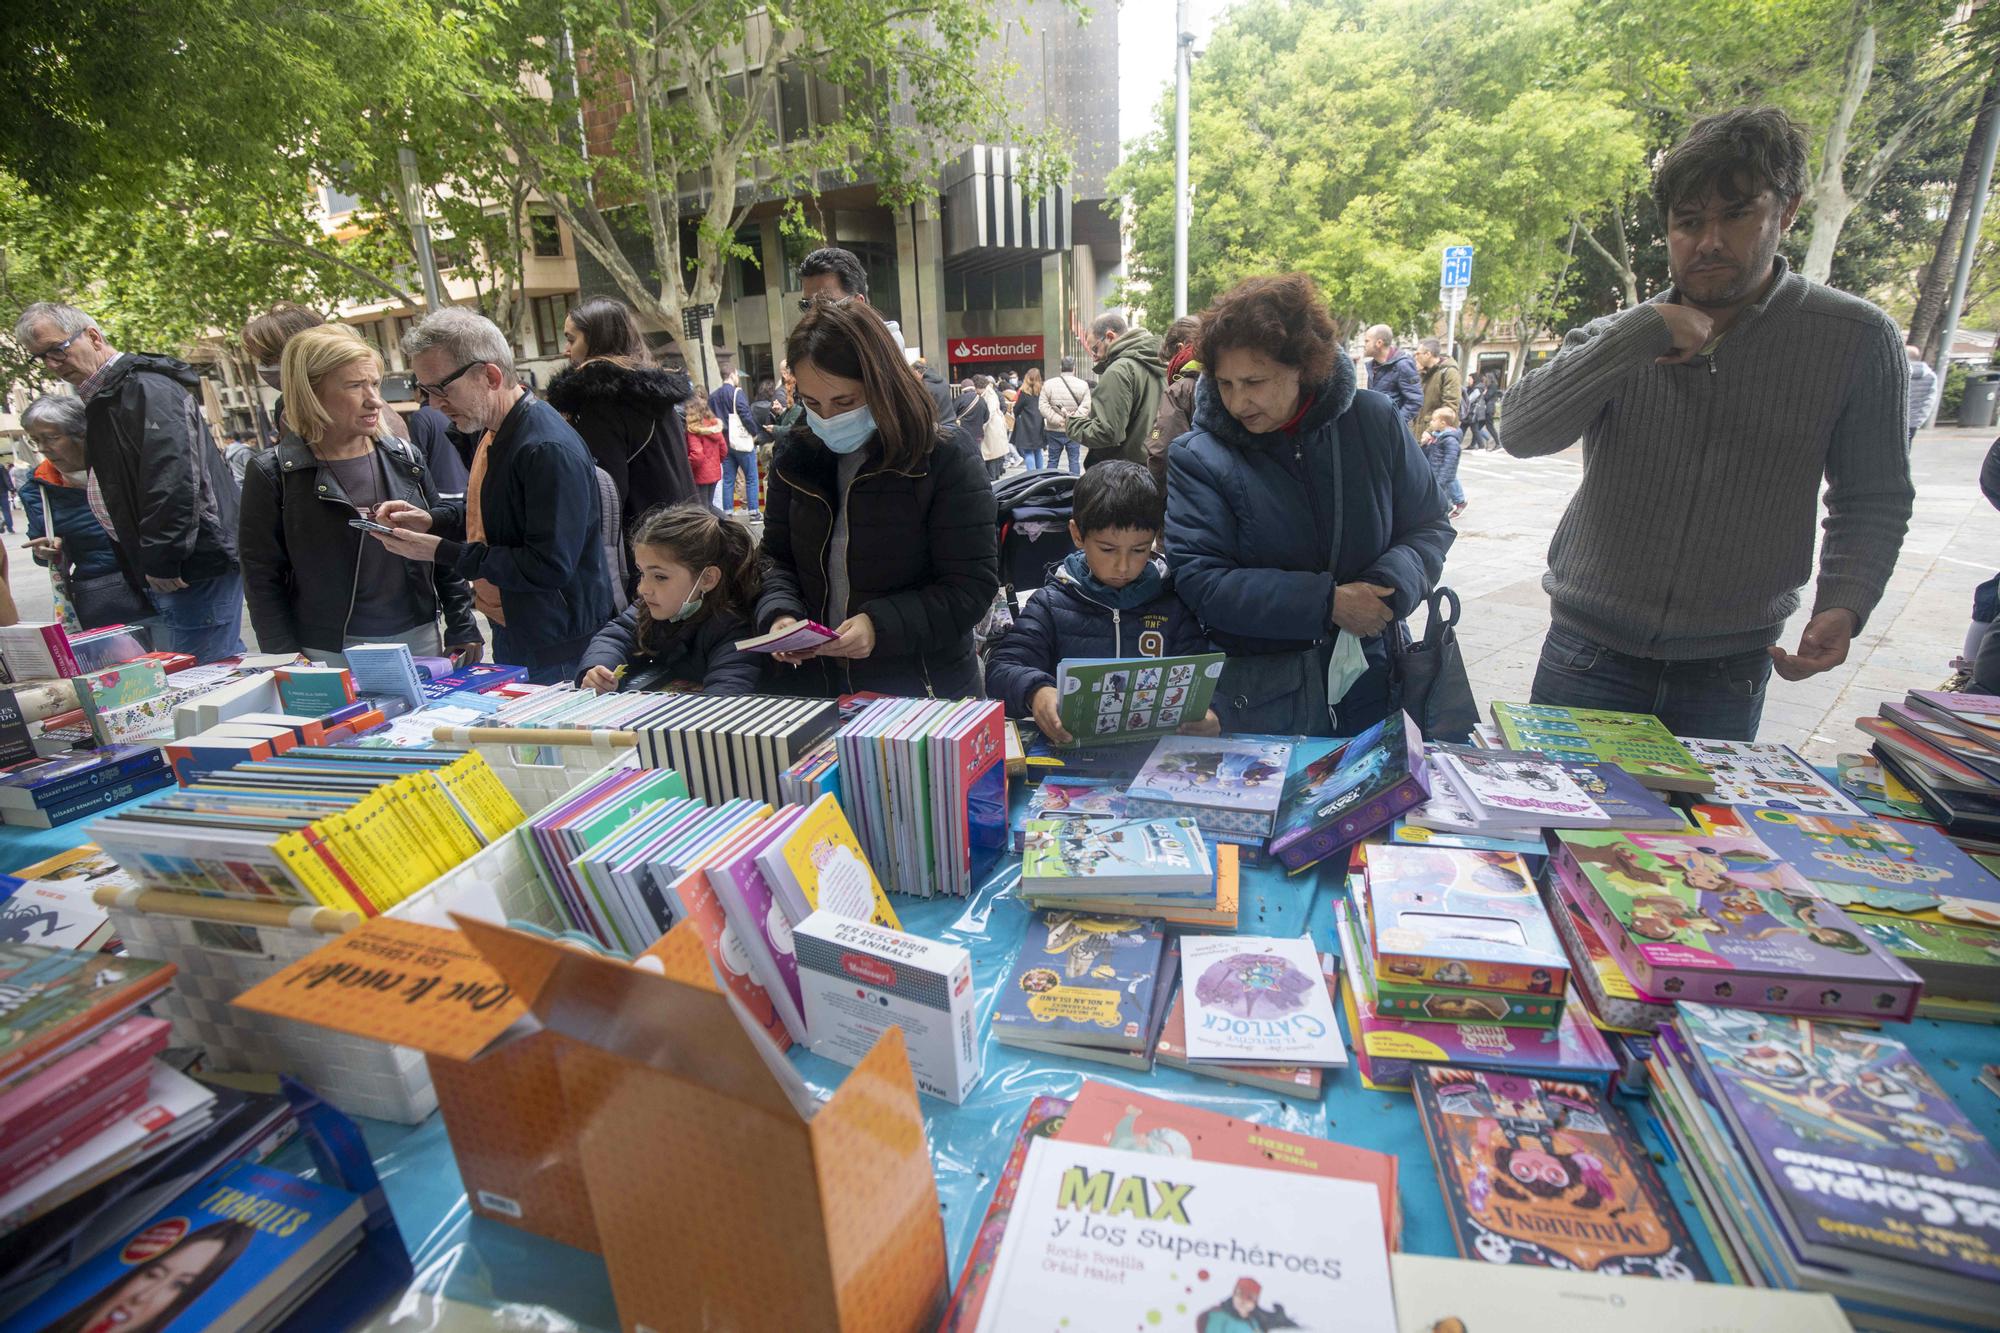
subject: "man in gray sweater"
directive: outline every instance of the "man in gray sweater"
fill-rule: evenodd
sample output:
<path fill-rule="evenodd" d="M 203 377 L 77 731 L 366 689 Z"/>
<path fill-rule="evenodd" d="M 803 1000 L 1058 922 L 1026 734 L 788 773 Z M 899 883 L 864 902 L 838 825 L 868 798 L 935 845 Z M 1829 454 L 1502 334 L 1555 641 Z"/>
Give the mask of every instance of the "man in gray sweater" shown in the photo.
<path fill-rule="evenodd" d="M 1520 458 L 1553 454 L 1583 439 L 1584 480 L 1553 535 L 1545 580 L 1553 617 L 1533 686 L 1534 703 L 1654 713 L 1677 735 L 1754 740 L 1771 670 L 1792 681 L 1840 666 L 1892 573 L 1913 505 L 1905 429 L 1909 376 L 1898 327 L 1874 305 L 1802 279 L 1776 253 L 1806 187 L 1807 140 L 1783 112 L 1761 107 L 1702 119 L 1662 163 L 1653 187 L 1667 235 L 1672 288 L 1648 302 L 1570 332 L 1556 358 L 1523 378 L 1506 398 L 1498 427 L 1503 447 Z M 1827 511 L 1812 614 L 1795 654 L 1774 645 L 1812 570 L 1814 524 L 1823 477 Z"/>

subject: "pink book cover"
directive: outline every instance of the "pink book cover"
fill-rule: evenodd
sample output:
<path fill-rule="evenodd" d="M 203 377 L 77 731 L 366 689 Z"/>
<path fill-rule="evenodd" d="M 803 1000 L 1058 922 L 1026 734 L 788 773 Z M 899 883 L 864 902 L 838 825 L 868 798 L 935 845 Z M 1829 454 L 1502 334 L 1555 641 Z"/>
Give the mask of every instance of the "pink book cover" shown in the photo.
<path fill-rule="evenodd" d="M 116 1084 L 109 1097 L 99 1105 L 76 1108 L 60 1121 L 37 1132 L 19 1153 L 11 1153 L 5 1166 L 0 1166 L 0 1193 L 11 1191 L 119 1122 L 145 1102 L 149 1084 L 148 1071 L 142 1070 Z"/>
<path fill-rule="evenodd" d="M 804 813 L 803 808 L 791 807 L 765 823 L 758 834 L 709 866 L 710 887 L 733 893 L 738 911 L 732 914 L 725 899 L 725 912 L 738 927 L 753 928 L 771 957 L 791 1002 L 793 1013 L 803 1015 L 803 999 L 790 928 L 757 860 L 758 854 L 790 833 Z"/>
<path fill-rule="evenodd" d="M 721 902 L 710 885 L 706 868 L 693 870 L 674 884 L 675 893 L 702 942 L 720 981 L 724 984 L 780 1050 L 789 1050 L 793 1041 L 767 991 L 751 976 L 741 943 L 736 939 Z"/>
<path fill-rule="evenodd" d="M 983 810 L 974 811 L 975 788 L 995 766 L 1004 765 L 1004 708 L 995 701 L 986 703 L 976 723 L 956 741 L 956 792 L 961 801 L 951 813 L 957 845 L 955 849 L 965 873 L 971 873 L 973 846 L 1001 845 L 993 841 L 995 832 L 991 818 L 991 793 L 978 793 Z M 1003 770 L 998 795 L 998 837 L 1004 840 L 1007 834 L 1005 774 Z"/>
<path fill-rule="evenodd" d="M 143 1070 L 150 1058 L 165 1048 L 172 1025 L 164 1019 L 136 1016 L 123 1021 L 97 1040 L 0 1093 L 0 1147 L 12 1155 L 29 1135 L 67 1111 L 99 1094 L 106 1084 L 133 1070 Z"/>

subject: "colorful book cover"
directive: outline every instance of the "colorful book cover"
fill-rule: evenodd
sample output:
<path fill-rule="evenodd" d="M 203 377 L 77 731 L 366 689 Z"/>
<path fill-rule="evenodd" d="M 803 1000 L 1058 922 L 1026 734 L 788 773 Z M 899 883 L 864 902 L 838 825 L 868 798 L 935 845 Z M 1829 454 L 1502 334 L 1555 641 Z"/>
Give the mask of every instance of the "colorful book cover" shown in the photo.
<path fill-rule="evenodd" d="M 1711 799 L 1719 805 L 1758 806 L 1809 814 L 1861 816 L 1862 810 L 1790 747 L 1773 743 L 1681 738 L 1693 758 L 1716 782 Z"/>
<path fill-rule="evenodd" d="M 1915 973 L 1876 946 L 1843 912 L 1757 839 L 1710 834 L 1683 835 L 1570 831 L 1555 834 L 1574 874 L 1593 891 L 1582 904 L 1635 983 L 1663 998 L 1734 1002 L 1759 1008 L 1883 1019 L 1907 1019 L 1922 992 Z"/>
<path fill-rule="evenodd" d="M 1346 849 L 1390 825 L 1395 819 L 1430 799 L 1429 768 L 1423 755 L 1421 734 L 1402 711 L 1398 710 L 1307 768 L 1288 782 L 1285 797 L 1269 851 L 1290 871 L 1299 871 Z"/>
<path fill-rule="evenodd" d="M 2000 1162 L 1991 1146 L 1902 1043 L 1889 1036 L 1792 1017 L 1691 1004 L 1681 1006 L 1680 1025 L 1732 1130 L 1736 1146 L 1755 1169 L 1770 1208 L 1807 1260 L 1849 1270 L 1867 1261 L 1928 1270 L 1932 1280 L 1975 1279 L 1989 1294 L 2000 1275 Z"/>
<path fill-rule="evenodd" d="M 1265 1090 L 1283 1096 L 1313 1101 L 1320 1100 L 1324 1073 L 1319 1067 L 1300 1065 L 1245 1065 L 1189 1060 L 1186 1048 L 1186 995 L 1184 985 L 1176 989 L 1154 1050 L 1158 1062 L 1217 1080 Z M 1340 963 L 1337 955 L 1322 953 L 1319 961 L 1329 1001 L 1338 1004 Z"/>
<path fill-rule="evenodd" d="M 1598 1090 L 1584 1084 L 1465 1069 L 1433 1067 L 1417 1071 L 1413 1087 L 1459 1254 L 1488 1262 L 1698 1281 L 1708 1277 L 1705 1265 L 1641 1144 L 1619 1110 L 1606 1104 Z"/>
<path fill-rule="evenodd" d="M 1578 980 L 1600 1025 L 1627 1031 L 1651 1031 L 1673 1018 L 1672 1002 L 1648 994 L 1633 983 L 1580 903 L 1589 890 L 1575 884 L 1567 866 L 1557 865 L 1551 873 L 1551 916 L 1573 960 L 1572 978 Z"/>
<path fill-rule="evenodd" d="M 1021 813 L 1012 821 L 1013 850 L 1018 853 L 1024 848 L 1026 823 L 1031 820 L 1075 820 L 1125 817 L 1128 813 L 1124 787 L 1106 780 L 1085 778 L 1050 778 L 1029 789 Z"/>
<path fill-rule="evenodd" d="M 758 862 L 790 916 L 802 904 L 804 908 L 790 923 L 794 925 L 818 909 L 896 930 L 902 927 L 838 801 L 832 795 L 822 795 L 776 846 L 763 850 Z"/>
<path fill-rule="evenodd" d="M 1127 789 L 1128 809 L 1135 814 L 1191 815 L 1208 831 L 1270 836 L 1283 795 L 1293 747 L 1289 742 L 1244 739 L 1170 736 L 1161 739 Z"/>
<path fill-rule="evenodd" d="M 1149 897 L 1138 895 L 1096 895 L 1022 894 L 1023 900 L 1035 909 L 1054 908 L 1116 914 L 1159 917 L 1166 925 L 1199 930 L 1235 930 L 1240 920 L 1240 849 L 1232 843 L 1218 843 L 1212 848 L 1216 869 L 1213 898 Z"/>
<path fill-rule="evenodd" d="M 1003 1236 L 1007 1226 L 1030 1144 L 1036 1139 L 1051 1137 L 1060 1131 L 1071 1102 L 1067 1099 L 1040 1095 L 1032 1101 L 1007 1160 L 995 1184 L 993 1196 L 971 1246 L 937 1333 L 969 1333 L 977 1324 Z"/>
<path fill-rule="evenodd" d="M 1842 905 L 1898 912 L 1940 911 L 1950 917 L 1953 900 L 1985 905 L 1983 915 L 2000 909 L 2000 882 L 1934 827 L 1857 815 L 1814 815 L 1769 808 L 1741 808 L 1727 811 L 1737 826 L 1789 863 L 1827 897 Z M 1726 832 L 1725 812 L 1704 805 L 1695 812 L 1704 826 Z"/>
<path fill-rule="evenodd" d="M 1119 820 L 1030 820 L 1025 829 L 1020 883 L 1024 894 L 1046 893 L 1143 892 L 1149 895 L 1199 897 L 1213 894 L 1215 877 L 1212 860 L 1195 821 L 1190 818 L 1131 818 Z"/>
<path fill-rule="evenodd" d="M 1376 1190 L 1357 1181 L 1139 1153 L 1051 1138 L 1032 1142 L 979 1326 L 980 1333 L 1009 1329 L 1143 1329 L 1168 1322 L 1213 1333 L 1286 1327 L 1391 1329 L 1394 1317 Z M 1272 1218 L 1285 1219 L 1274 1235 Z"/>
<path fill-rule="evenodd" d="M 1562 992 L 1535 994 L 1445 985 L 1434 981 L 1408 981 L 1376 975 L 1370 977 L 1371 996 L 1376 1012 L 1383 1017 L 1424 1021 L 1495 1023 L 1508 1026 L 1552 1028 L 1559 1023 L 1565 1006 Z M 1365 932 L 1372 917 L 1365 873 L 1352 873 L 1347 880 L 1349 899 L 1355 918 Z"/>
<path fill-rule="evenodd" d="M 1364 849 L 1376 974 L 1384 979 L 1561 996 L 1570 964 L 1533 881 L 1518 855 L 1377 844 Z"/>
<path fill-rule="evenodd" d="M 1562 763 L 1538 753 L 1516 751 L 1451 750 L 1432 755 L 1434 768 L 1441 769 L 1475 816 L 1546 827 L 1559 825 L 1609 826 L 1609 815 L 1578 785 Z"/>
<path fill-rule="evenodd" d="M 175 973 L 174 965 L 166 962 L 0 941 L 0 1084 L 103 1029 L 164 989 Z"/>
<path fill-rule="evenodd" d="M 1616 763 L 1653 790 L 1703 794 L 1713 789 L 1713 780 L 1657 718 L 1645 714 L 1496 702 L 1491 711 L 1508 749 L 1538 750 L 1565 759 Z"/>
<path fill-rule="evenodd" d="M 1164 931 L 1157 919 L 1097 916 L 1069 911 L 1039 912 L 1029 924 L 1016 964 L 997 994 L 992 1020 L 995 1037 L 1004 1043 L 1012 1033 L 1037 1042 L 1055 1041 L 1137 1051 L 1151 1044 L 1147 1024 L 1152 1013 L 1165 943 Z"/>
<path fill-rule="evenodd" d="M 1940 994 L 1957 998 L 2000 998 L 2000 930 L 1948 921 L 1941 922 L 1848 907 L 1847 915 L 1877 943 L 1925 979 L 1928 1000 Z"/>
<path fill-rule="evenodd" d="M 1186 1045 L 1189 1059 L 1243 1064 L 1345 1066 L 1348 1058 L 1314 945 L 1307 937 L 1216 936 L 1183 938 L 1181 944 L 1186 1002 Z"/>
<path fill-rule="evenodd" d="M 1064 659 L 1056 665 L 1059 720 L 1080 745 L 1153 740 L 1172 734 L 1183 724 L 1205 718 L 1225 657 L 1221 653 L 1172 657 L 1145 657 L 1126 659 Z"/>
<path fill-rule="evenodd" d="M 1571 778 L 1607 815 L 1611 828 L 1636 828 L 1644 830 L 1680 831 L 1691 827 L 1687 818 L 1672 806 L 1667 804 L 1624 769 L 1614 764 L 1564 761 L 1563 766 Z"/>
<path fill-rule="evenodd" d="M 201 1181 L 11 1318 L 4 1330 L 113 1330 L 129 1327 L 151 1333 L 188 1333 L 211 1328 L 264 1328 L 317 1284 L 358 1244 L 366 1217 L 366 1202 L 358 1195 L 250 1163 L 240 1163 Z"/>
<path fill-rule="evenodd" d="M 1390 1155 L 1336 1143 L 1086 1079 L 1055 1137 L 1062 1141 L 1094 1144 L 1163 1157 L 1208 1161 L 1362 1181 L 1372 1186 L 1379 1197 L 1385 1247 L 1393 1251 L 1397 1244 L 1397 1159 Z"/>
<path fill-rule="evenodd" d="M 162 694 L 168 687 L 166 669 L 161 663 L 149 661 L 131 661 L 78 677 L 76 684 L 80 696 L 85 690 L 99 707 L 113 707 L 133 703 Z"/>
<path fill-rule="evenodd" d="M 1929 821 L 1935 818 L 1920 797 L 1892 773 L 1887 772 L 1873 755 L 1847 753 L 1837 756 L 1839 784 L 1843 791 L 1871 813 L 1890 818 Z"/>

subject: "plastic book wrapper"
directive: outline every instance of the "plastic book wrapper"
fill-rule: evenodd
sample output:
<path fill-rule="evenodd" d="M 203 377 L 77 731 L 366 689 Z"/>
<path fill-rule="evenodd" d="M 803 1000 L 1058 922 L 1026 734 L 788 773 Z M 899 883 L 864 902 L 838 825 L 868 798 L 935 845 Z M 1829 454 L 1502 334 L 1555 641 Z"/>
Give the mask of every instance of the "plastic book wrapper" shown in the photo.
<path fill-rule="evenodd" d="M 440 1059 L 440 1045 L 462 1052 L 479 1025 L 448 1004 L 449 982 L 426 988 L 423 1005 L 320 1002 L 308 1021 L 427 1050 L 446 1124 L 474 1212 L 604 1255 L 622 1325 L 681 1328 L 698 1309 L 719 1327 L 801 1330 L 913 1330 L 932 1326 L 946 1296 L 946 1244 L 919 1099 L 899 1030 L 887 1032 L 825 1104 L 816 1106 L 783 1056 L 758 1044 L 714 977 L 700 939 L 683 923 L 630 965 L 507 927 L 454 916 L 462 933 L 426 927 L 425 948 L 453 953 L 454 981 L 469 983 L 477 966 L 506 996 L 482 1012 L 486 1042 L 466 1059 Z M 241 997 L 255 1007 L 293 972 L 381 953 L 365 942 L 391 920 L 377 918 Z M 785 1263 L 767 1262 L 773 1238 L 783 1238 Z"/>

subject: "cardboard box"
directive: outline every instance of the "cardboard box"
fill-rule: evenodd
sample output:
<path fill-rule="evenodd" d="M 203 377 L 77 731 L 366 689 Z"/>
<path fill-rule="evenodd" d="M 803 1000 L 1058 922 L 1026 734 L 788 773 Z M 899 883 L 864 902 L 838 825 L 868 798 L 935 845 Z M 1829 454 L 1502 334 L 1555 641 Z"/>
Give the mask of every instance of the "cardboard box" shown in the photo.
<path fill-rule="evenodd" d="M 981 1073 L 981 1054 L 974 1021 L 970 958 L 965 949 L 822 911 L 807 916 L 792 932 L 811 1050 L 848 1066 L 858 1064 L 891 1026 L 901 1028 L 919 1091 L 960 1104 Z"/>

